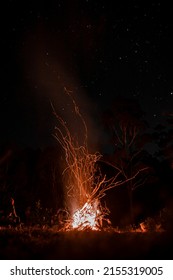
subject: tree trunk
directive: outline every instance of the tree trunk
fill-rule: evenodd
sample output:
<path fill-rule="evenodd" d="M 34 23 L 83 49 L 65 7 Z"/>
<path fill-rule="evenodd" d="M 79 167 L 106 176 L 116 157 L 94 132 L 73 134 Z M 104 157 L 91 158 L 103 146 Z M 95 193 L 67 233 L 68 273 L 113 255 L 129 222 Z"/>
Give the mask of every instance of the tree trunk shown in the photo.
<path fill-rule="evenodd" d="M 130 214 L 130 222 L 132 226 L 134 224 L 134 220 L 133 205 L 133 197 L 132 190 L 131 181 L 128 187 L 129 200 Z"/>

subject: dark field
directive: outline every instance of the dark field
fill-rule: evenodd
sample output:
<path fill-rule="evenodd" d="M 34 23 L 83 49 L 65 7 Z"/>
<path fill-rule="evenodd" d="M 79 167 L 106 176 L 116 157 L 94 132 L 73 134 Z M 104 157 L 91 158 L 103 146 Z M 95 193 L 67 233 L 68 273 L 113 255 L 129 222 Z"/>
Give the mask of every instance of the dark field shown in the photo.
<path fill-rule="evenodd" d="M 100 232 L 93 232 L 89 231 L 81 232 L 57 232 L 52 230 L 30 229 L 22 229 L 18 230 L 14 229 L 0 229 L 0 259 L 11 259 L 15 260 L 22 259 L 91 259 L 157 259 L 173 259 L 173 252 L 171 249 L 173 242 L 171 233 L 161 232 L 148 232 L 144 233 L 136 232 L 132 233 Z"/>

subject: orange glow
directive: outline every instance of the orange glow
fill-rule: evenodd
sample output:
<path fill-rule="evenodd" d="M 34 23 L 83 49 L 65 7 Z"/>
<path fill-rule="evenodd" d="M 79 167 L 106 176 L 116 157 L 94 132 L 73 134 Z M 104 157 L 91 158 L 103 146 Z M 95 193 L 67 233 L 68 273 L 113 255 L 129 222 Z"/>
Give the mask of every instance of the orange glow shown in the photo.
<path fill-rule="evenodd" d="M 83 118 L 74 100 L 68 91 L 65 88 L 65 93 L 71 98 L 74 108 L 75 114 L 82 125 L 84 132 L 84 134 L 82 146 L 78 141 L 77 137 L 75 138 L 72 136 L 67 124 L 61 117 L 56 114 L 54 109 L 54 113 L 58 121 L 58 126 L 56 129 L 55 137 L 58 141 L 63 149 L 65 153 L 65 168 L 63 172 L 64 183 L 65 185 L 66 201 L 70 214 L 70 219 L 65 226 L 66 231 L 67 230 L 75 229 L 80 230 L 88 229 L 95 230 L 99 230 L 102 224 L 102 219 L 106 220 L 104 216 L 108 214 L 108 209 L 101 206 L 100 200 L 104 195 L 105 187 L 108 181 L 106 183 L 106 176 L 103 177 L 97 167 L 97 163 L 101 157 L 101 156 L 98 152 L 94 153 L 90 153 L 88 149 L 87 142 L 87 127 Z"/>
<path fill-rule="evenodd" d="M 109 214 L 109 210 L 101 205 L 101 198 L 105 196 L 105 192 L 110 189 L 123 184 L 133 179 L 138 175 L 139 171 L 131 178 L 127 178 L 124 180 L 118 180 L 119 175 L 123 174 L 121 169 L 115 167 L 116 174 L 113 178 L 107 179 L 106 175 L 102 175 L 97 165 L 102 156 L 98 152 L 94 153 L 90 153 L 87 144 L 87 126 L 79 110 L 79 109 L 69 91 L 65 88 L 65 92 L 71 100 L 74 108 L 75 116 L 77 116 L 80 123 L 84 131 L 82 144 L 79 144 L 77 137 L 74 137 L 71 133 L 66 122 L 55 112 L 54 108 L 52 108 L 58 122 L 58 126 L 55 129 L 55 137 L 63 149 L 65 156 L 65 168 L 63 172 L 64 181 L 66 197 L 66 204 L 69 210 L 70 220 L 65 224 L 64 230 L 69 230 L 73 229 L 82 230 L 88 229 L 95 230 L 100 230 L 103 226 L 103 221 L 110 225 L 110 221 L 105 217 Z"/>

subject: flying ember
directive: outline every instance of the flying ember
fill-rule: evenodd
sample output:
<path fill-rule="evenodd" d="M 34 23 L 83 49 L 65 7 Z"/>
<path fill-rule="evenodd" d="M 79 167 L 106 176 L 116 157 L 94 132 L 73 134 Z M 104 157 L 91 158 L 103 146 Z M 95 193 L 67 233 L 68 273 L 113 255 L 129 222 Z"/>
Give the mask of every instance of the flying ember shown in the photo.
<path fill-rule="evenodd" d="M 65 202 L 68 207 L 68 210 L 70 218 L 65 224 L 63 228 L 65 230 L 73 230 L 71 229 L 82 230 L 88 229 L 95 230 L 99 230 L 103 229 L 103 224 L 110 225 L 110 221 L 107 217 L 109 211 L 107 207 L 101 204 L 101 198 L 105 196 L 105 192 L 110 189 L 123 184 L 128 181 L 134 178 L 139 172 L 131 178 L 123 180 L 117 180 L 122 173 L 122 171 L 115 167 L 116 170 L 114 178 L 107 179 L 105 174 L 104 177 L 98 167 L 98 162 L 102 156 L 98 152 L 90 154 L 87 143 L 87 127 L 83 118 L 75 101 L 68 90 L 65 88 L 65 92 L 71 100 L 74 108 L 75 116 L 77 116 L 79 121 L 82 125 L 83 129 L 83 140 L 81 145 L 76 137 L 73 136 L 66 122 L 56 113 L 54 107 L 53 110 L 54 114 L 58 122 L 58 126 L 55 129 L 55 137 L 63 149 L 65 156 L 65 167 L 63 171 L 64 184 L 65 188 Z"/>
<path fill-rule="evenodd" d="M 54 109 L 53 110 L 56 117 L 58 121 L 58 127 L 55 128 L 55 137 L 58 141 L 63 149 L 65 153 L 65 167 L 63 173 L 65 183 L 66 203 L 68 205 L 68 209 L 70 213 L 70 220 L 66 223 L 65 228 L 68 229 L 75 229 L 82 230 L 89 228 L 93 230 L 97 230 L 101 228 L 102 224 L 102 219 L 106 219 L 104 217 L 108 212 L 107 208 L 101 206 L 100 200 L 104 193 L 105 188 L 106 178 L 101 175 L 97 167 L 97 163 L 101 156 L 99 153 L 89 153 L 87 142 L 87 127 L 85 122 L 76 104 L 69 91 L 65 89 L 65 93 L 71 98 L 73 105 L 75 113 L 81 123 L 84 130 L 84 138 L 81 146 L 76 138 L 72 136 L 67 124 L 61 117 L 57 115 Z"/>

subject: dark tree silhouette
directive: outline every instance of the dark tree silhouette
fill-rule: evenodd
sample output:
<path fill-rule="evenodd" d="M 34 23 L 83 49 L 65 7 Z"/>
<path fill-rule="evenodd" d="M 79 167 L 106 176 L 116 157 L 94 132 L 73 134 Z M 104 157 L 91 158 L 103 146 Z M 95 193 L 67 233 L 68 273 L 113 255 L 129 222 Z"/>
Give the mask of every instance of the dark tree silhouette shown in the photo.
<path fill-rule="evenodd" d="M 133 191 L 143 185 L 146 181 L 149 175 L 149 167 L 143 162 L 144 150 L 145 145 L 151 140 L 149 136 L 146 132 L 147 125 L 143 119 L 143 113 L 139 105 L 135 100 L 117 99 L 114 103 L 112 107 L 109 111 L 105 113 L 104 117 L 105 127 L 109 132 L 110 145 L 112 148 L 112 152 L 107 156 L 107 160 L 117 171 L 117 169 L 121 170 L 121 174 L 125 179 L 130 178 L 135 178 L 133 180 L 129 180 L 127 184 L 126 184 L 128 192 L 129 199 L 130 215 L 130 219 L 132 224 L 134 223 L 133 202 Z"/>

